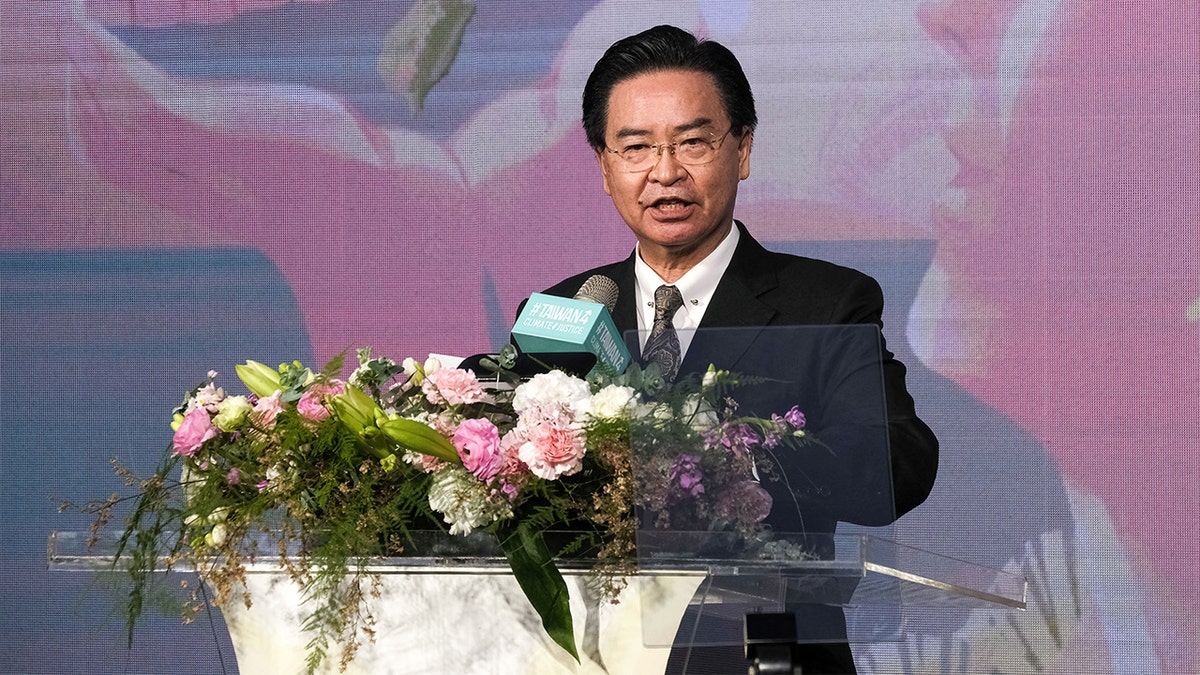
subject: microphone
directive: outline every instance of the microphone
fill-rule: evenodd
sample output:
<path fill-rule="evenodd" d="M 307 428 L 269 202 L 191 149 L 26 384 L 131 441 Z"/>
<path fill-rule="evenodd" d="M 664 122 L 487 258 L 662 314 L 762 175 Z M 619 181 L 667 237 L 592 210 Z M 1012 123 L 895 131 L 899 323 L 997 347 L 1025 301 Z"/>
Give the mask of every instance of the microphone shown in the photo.
<path fill-rule="evenodd" d="M 572 299 L 534 292 L 523 306 L 512 331 L 513 339 L 522 352 L 535 355 L 540 353 L 553 354 L 586 352 L 595 355 L 597 368 L 602 366 L 620 374 L 628 367 L 631 357 L 611 317 L 619 292 L 616 282 L 602 275 L 594 275 L 585 281 Z"/>
<path fill-rule="evenodd" d="M 583 283 L 573 298 L 582 301 L 595 303 L 604 305 L 610 313 L 614 310 L 619 293 L 619 289 L 615 281 L 608 277 L 601 275 L 593 275 Z"/>

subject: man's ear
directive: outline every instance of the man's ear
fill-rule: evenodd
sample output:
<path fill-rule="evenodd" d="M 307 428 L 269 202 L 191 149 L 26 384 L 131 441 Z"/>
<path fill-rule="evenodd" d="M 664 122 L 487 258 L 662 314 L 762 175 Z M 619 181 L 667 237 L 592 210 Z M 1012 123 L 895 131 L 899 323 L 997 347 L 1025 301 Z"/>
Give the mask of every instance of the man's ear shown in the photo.
<path fill-rule="evenodd" d="M 612 193 L 609 182 L 610 178 L 609 173 L 609 168 L 606 163 L 605 158 L 605 150 L 602 148 L 594 150 L 596 157 L 602 176 L 604 192 L 611 197 Z"/>
<path fill-rule="evenodd" d="M 750 174 L 750 157 L 753 141 L 753 131 L 745 131 L 739 140 L 739 145 L 738 149 L 739 157 L 739 180 L 746 180 Z"/>

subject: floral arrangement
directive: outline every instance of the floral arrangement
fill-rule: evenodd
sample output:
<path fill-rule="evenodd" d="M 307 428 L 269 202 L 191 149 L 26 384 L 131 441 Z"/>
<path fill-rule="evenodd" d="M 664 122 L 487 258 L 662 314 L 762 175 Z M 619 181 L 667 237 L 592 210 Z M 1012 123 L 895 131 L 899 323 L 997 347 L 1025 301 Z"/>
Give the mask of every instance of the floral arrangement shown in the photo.
<path fill-rule="evenodd" d="M 566 587 L 554 560 L 568 555 L 588 558 L 613 599 L 633 564 L 638 527 L 729 531 L 752 537 L 761 533 L 772 500 L 754 477 L 771 471 L 770 452 L 780 444 L 814 444 L 799 409 L 765 419 L 740 417 L 729 391 L 740 383 L 739 376 L 712 368 L 703 376 L 668 389 L 654 367 L 579 378 L 554 370 L 523 381 L 510 371 L 515 356 L 508 348 L 484 362 L 490 374 L 443 366 L 435 359 L 397 362 L 359 350 L 357 368 L 343 381 L 341 357 L 317 373 L 297 362 L 271 368 L 251 360 L 236 369 L 249 394 L 231 395 L 218 385 L 215 371 L 174 412 L 174 436 L 155 475 L 140 480 L 118 465 L 118 472 L 139 488 L 136 495 L 91 505 L 101 528 L 121 501 L 134 501 L 113 562 L 128 568 L 134 580 L 127 617 L 130 631 L 143 606 L 147 584 L 155 572 L 187 565 L 196 570 L 214 594 L 194 588 L 184 615 L 233 601 L 251 602 L 239 583 L 256 555 L 276 555 L 308 598 L 309 670 L 316 670 L 333 643 L 342 647 L 342 668 L 353 658 L 361 636 L 372 636 L 370 558 L 403 555 L 414 531 L 440 528 L 455 536 L 483 530 L 495 533 L 517 579 L 552 639 L 577 658 Z M 573 533 L 551 550 L 545 533 L 565 528 Z"/>

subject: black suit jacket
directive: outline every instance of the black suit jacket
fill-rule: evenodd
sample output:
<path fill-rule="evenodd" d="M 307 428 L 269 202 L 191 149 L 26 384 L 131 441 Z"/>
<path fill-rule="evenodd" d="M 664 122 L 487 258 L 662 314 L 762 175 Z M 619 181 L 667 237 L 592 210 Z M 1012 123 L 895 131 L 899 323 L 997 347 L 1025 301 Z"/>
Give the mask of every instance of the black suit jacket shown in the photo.
<path fill-rule="evenodd" d="M 741 237 L 732 259 L 717 288 L 681 367 L 681 374 L 703 371 L 713 355 L 702 343 L 704 329 L 869 324 L 882 329 L 883 293 L 876 280 L 861 272 L 819 260 L 767 251 L 739 224 Z M 894 503 L 884 510 L 886 521 L 904 514 L 924 501 L 931 491 L 937 473 L 938 443 L 932 431 L 917 415 L 905 383 L 906 367 L 888 350 L 880 334 L 877 349 L 882 359 L 887 444 Z M 880 525 L 880 512 L 868 506 L 865 512 L 825 511 L 818 502 L 786 509 L 793 497 L 783 483 L 767 481 L 764 485 L 771 493 L 775 504 L 767 521 L 776 531 L 813 533 L 807 544 L 822 557 L 832 554 L 832 533 L 838 520 Z M 855 673 L 855 668 L 845 636 L 841 610 L 835 607 L 804 605 L 796 616 L 800 636 L 807 633 L 833 644 L 801 644 L 793 656 L 807 673 Z M 692 663 L 707 663 L 707 669 L 692 667 L 689 672 L 741 672 L 747 665 L 739 647 L 686 648 L 692 631 L 724 636 L 736 634 L 741 625 L 708 627 L 698 617 L 685 617 L 666 672 L 679 672 L 685 654 L 690 653 Z M 612 314 L 620 332 L 637 330 L 634 253 L 625 260 L 577 274 L 548 289 L 545 293 L 572 298 L 586 279 L 599 273 L 616 281 L 620 292 Z M 784 377 L 811 378 L 812 372 L 797 372 L 811 364 L 778 363 L 778 369 Z M 794 466 L 782 461 L 782 472 L 814 472 L 808 458 Z M 734 371 L 753 358 L 736 358 L 719 365 Z M 838 431 L 830 439 L 824 430 L 814 430 L 822 440 L 838 444 Z M 814 470 L 836 473 L 847 468 L 827 464 Z M 847 600 L 853 589 L 845 589 Z"/>
<path fill-rule="evenodd" d="M 882 329 L 883 294 L 876 280 L 858 271 L 815 259 L 772 252 L 761 246 L 739 221 L 740 239 L 731 261 L 706 310 L 696 340 L 701 339 L 704 329 L 724 327 L 814 326 L 849 324 L 872 324 Z M 904 514 L 921 503 L 931 491 L 937 471 L 938 443 L 932 431 L 918 416 L 905 384 L 906 367 L 882 344 L 883 394 L 886 403 L 887 433 L 894 502 L 886 511 L 888 518 L 882 518 L 877 511 L 857 513 L 808 514 L 803 522 L 796 522 L 797 515 L 772 515 L 769 521 L 777 531 L 832 531 L 832 519 L 875 525 Z M 585 280 L 598 273 L 615 280 L 620 290 L 612 316 L 619 331 L 637 330 L 634 253 L 624 260 L 575 275 L 548 289 L 545 293 L 572 298 Z M 680 373 L 697 372 L 707 368 L 711 354 L 693 342 L 684 360 Z M 782 486 L 767 484 L 777 505 L 791 500 L 792 494 L 781 494 Z M 738 371 L 737 360 L 719 366 Z M 812 473 L 812 466 L 796 468 Z M 781 370 L 786 371 L 789 364 L 780 363 Z M 790 471 L 785 461 L 784 474 Z M 830 440 L 817 431 L 822 440 Z"/>

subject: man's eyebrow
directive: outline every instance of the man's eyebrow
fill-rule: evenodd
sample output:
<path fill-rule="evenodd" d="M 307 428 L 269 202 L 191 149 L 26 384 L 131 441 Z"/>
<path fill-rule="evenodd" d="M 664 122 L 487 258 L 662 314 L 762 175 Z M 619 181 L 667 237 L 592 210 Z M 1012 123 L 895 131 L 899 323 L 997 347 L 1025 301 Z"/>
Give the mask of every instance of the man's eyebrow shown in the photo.
<path fill-rule="evenodd" d="M 632 128 L 627 127 L 619 130 L 616 134 L 616 139 L 621 139 L 633 137 L 647 136 L 651 134 L 648 130 Z"/>
<path fill-rule="evenodd" d="M 709 118 L 698 118 L 690 122 L 676 126 L 673 133 L 677 134 L 713 125 L 713 120 Z"/>
<path fill-rule="evenodd" d="M 673 135 L 700 128 L 712 126 L 713 120 L 706 117 L 701 117 L 686 123 L 674 126 Z M 616 134 L 617 139 L 648 136 L 652 134 L 649 130 L 627 127 L 619 130 Z"/>

